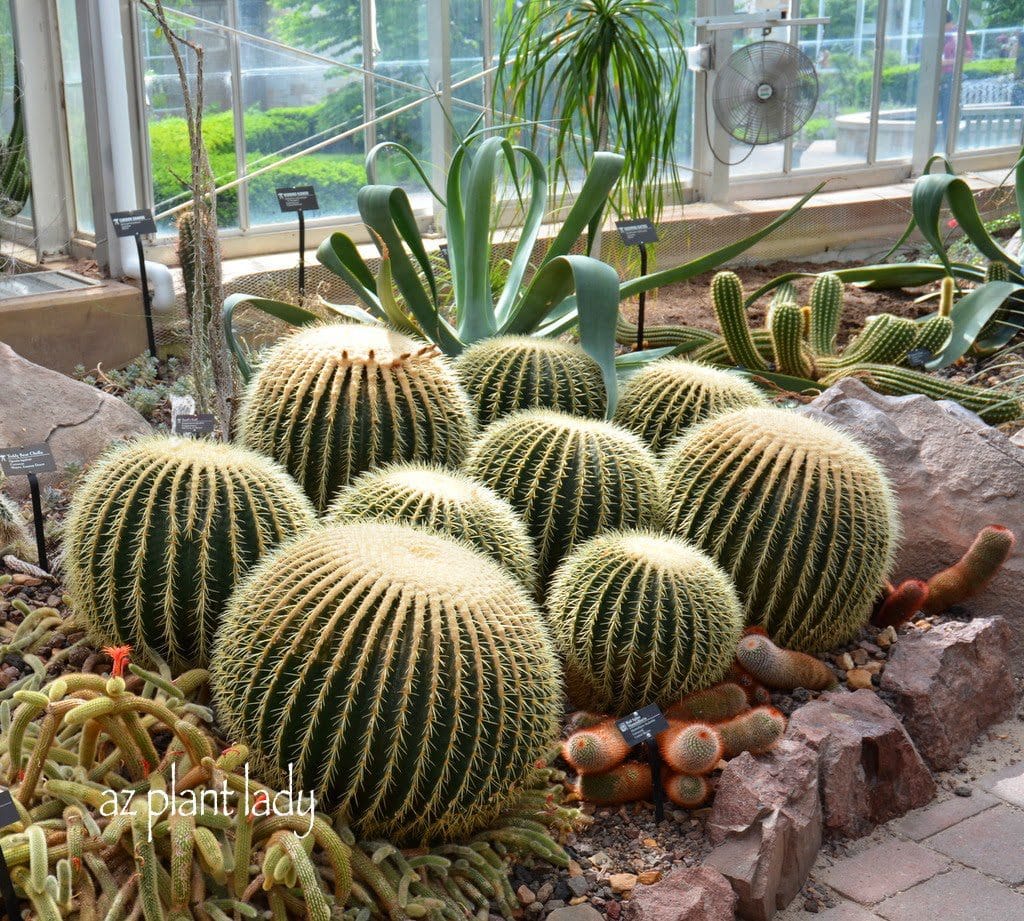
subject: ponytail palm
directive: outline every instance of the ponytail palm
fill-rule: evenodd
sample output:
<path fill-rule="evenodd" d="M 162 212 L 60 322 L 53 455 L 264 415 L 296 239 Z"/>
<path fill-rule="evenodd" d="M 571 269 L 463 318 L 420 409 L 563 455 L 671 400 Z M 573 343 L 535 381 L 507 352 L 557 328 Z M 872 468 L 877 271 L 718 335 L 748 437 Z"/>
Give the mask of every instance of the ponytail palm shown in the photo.
<path fill-rule="evenodd" d="M 675 157 L 676 123 L 685 68 L 684 41 L 674 1 L 665 0 L 508 0 L 508 23 L 503 32 L 496 85 L 495 108 L 503 108 L 506 118 L 533 122 L 534 141 L 539 130 L 537 123 L 551 122 L 552 157 L 568 181 L 567 153 L 588 165 L 599 150 L 615 150 L 624 153 L 623 181 L 614 201 L 619 210 L 657 216 L 663 204 L 663 179 L 679 182 Z"/>

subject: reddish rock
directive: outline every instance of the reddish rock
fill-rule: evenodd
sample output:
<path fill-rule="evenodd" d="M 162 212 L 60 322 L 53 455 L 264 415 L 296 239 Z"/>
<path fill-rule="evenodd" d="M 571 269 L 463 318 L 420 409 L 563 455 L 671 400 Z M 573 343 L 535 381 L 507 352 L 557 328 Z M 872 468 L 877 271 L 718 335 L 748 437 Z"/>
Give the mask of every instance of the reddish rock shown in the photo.
<path fill-rule="evenodd" d="M 814 750 L 799 742 L 785 738 L 768 753 L 757 757 L 745 752 L 729 761 L 721 776 L 707 828 L 711 843 L 716 845 L 706 862 L 726 876 L 738 897 L 737 916 L 752 921 L 765 921 L 795 898 L 813 865 L 821 842 L 822 816 L 818 784 L 818 757 Z"/>
<path fill-rule="evenodd" d="M 1024 606 L 1020 603 L 1019 586 L 1024 583 L 1024 534 L 1019 533 L 1024 522 L 1024 452 L 1003 433 L 985 424 L 976 415 L 949 401 L 934 401 L 922 395 L 891 397 L 877 394 L 855 379 L 845 379 L 828 389 L 801 411 L 839 426 L 870 449 L 886 469 L 900 503 L 904 531 L 892 579 L 895 584 L 907 578 L 926 579 L 957 561 L 983 526 L 1000 523 L 1014 529 L 1022 541 L 986 590 L 966 604 L 975 616 L 1006 616 L 1014 635 L 1019 673 L 1024 673 Z"/>
<path fill-rule="evenodd" d="M 1012 674 L 1011 631 L 1003 618 L 979 618 L 967 623 L 949 622 L 938 625 L 925 633 L 911 632 L 901 638 L 894 648 L 882 678 L 882 687 L 895 695 L 897 709 L 903 717 L 903 726 L 914 741 L 919 752 L 934 770 L 946 770 L 955 766 L 985 728 L 1013 714 L 1016 696 Z"/>
<path fill-rule="evenodd" d="M 717 870 L 709 866 L 677 869 L 655 885 L 638 888 L 626 906 L 626 918 L 630 921 L 734 921 L 737 898 L 728 880 Z"/>
<path fill-rule="evenodd" d="M 874 827 L 931 801 L 935 794 L 935 783 L 911 739 L 890 708 L 871 691 L 861 690 L 854 692 L 838 691 L 825 694 L 795 712 L 790 720 L 787 736 L 814 749 L 819 755 L 819 778 L 826 829 L 850 837 L 860 837 L 870 832 Z"/>

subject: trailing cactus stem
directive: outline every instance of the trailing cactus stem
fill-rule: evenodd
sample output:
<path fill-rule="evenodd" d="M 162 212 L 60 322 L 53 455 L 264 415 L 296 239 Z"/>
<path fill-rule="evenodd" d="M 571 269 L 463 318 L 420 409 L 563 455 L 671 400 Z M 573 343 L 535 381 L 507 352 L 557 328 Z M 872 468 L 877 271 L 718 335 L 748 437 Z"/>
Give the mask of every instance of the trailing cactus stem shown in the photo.
<path fill-rule="evenodd" d="M 823 273 L 816 278 L 812 286 L 810 296 L 810 308 L 811 312 L 809 338 L 812 349 L 819 355 L 832 355 L 835 351 L 835 343 L 840 324 L 844 289 L 842 281 L 834 273 Z"/>
<path fill-rule="evenodd" d="M 770 749 L 784 734 L 787 723 L 786 717 L 778 710 L 769 706 L 759 706 L 728 721 L 716 725 L 724 746 L 725 758 L 731 758 L 745 751 L 755 754 L 762 754 Z"/>
<path fill-rule="evenodd" d="M 936 356 L 947 344 L 953 332 L 954 326 L 952 319 L 947 316 L 932 316 L 917 324 L 917 334 L 912 344 L 912 350 L 923 349 Z"/>
<path fill-rule="evenodd" d="M 882 628 L 890 626 L 896 627 L 911 620 L 926 604 L 929 592 L 928 584 L 922 580 L 910 579 L 889 590 L 873 615 L 871 621 L 873 625 Z"/>
<path fill-rule="evenodd" d="M 653 348 L 673 346 L 675 350 L 673 354 L 680 355 L 688 353 L 717 339 L 713 333 L 699 328 L 680 325 L 645 325 L 644 334 L 644 348 Z M 620 311 L 616 325 L 616 341 L 621 345 L 636 347 L 638 326 L 628 321 Z"/>
<path fill-rule="evenodd" d="M 757 633 L 750 633 L 741 639 L 737 646 L 737 659 L 742 667 L 764 686 L 778 690 L 793 690 L 800 687 L 810 690 L 822 690 L 832 687 L 836 684 L 835 676 L 825 664 L 813 656 L 790 650 L 779 648 L 767 636 Z"/>
<path fill-rule="evenodd" d="M 606 772 L 624 761 L 631 749 L 616 726 L 614 719 L 607 719 L 597 725 L 586 728 L 573 733 L 563 742 L 562 753 L 563 757 L 578 773 L 585 774 Z"/>
<path fill-rule="evenodd" d="M 665 710 L 665 714 L 668 718 L 683 721 L 704 721 L 713 723 L 728 719 L 748 709 L 749 705 L 746 691 L 738 683 L 727 681 L 715 685 L 709 688 L 691 693 Z"/>
<path fill-rule="evenodd" d="M 577 782 L 576 791 L 580 799 L 599 805 L 616 805 L 646 800 L 650 798 L 652 790 L 652 780 L 651 769 L 648 764 L 629 762 L 604 773 L 580 775 Z"/>
<path fill-rule="evenodd" d="M 751 335 L 746 313 L 742 283 L 734 272 L 719 272 L 712 281 L 712 299 L 714 308 L 732 363 L 752 371 L 765 371 L 769 368 L 755 347 Z"/>
<path fill-rule="evenodd" d="M 813 359 L 803 340 L 804 317 L 800 308 L 793 304 L 777 304 L 771 310 L 768 320 L 776 366 L 780 372 L 808 379 L 815 377 L 815 369 Z"/>
<path fill-rule="evenodd" d="M 990 525 L 980 530 L 971 546 L 957 563 L 933 576 L 928 582 L 928 593 L 922 609 L 925 614 L 937 614 L 980 593 L 998 572 L 1012 552 L 1016 541 L 1013 532 L 1003 526 Z"/>
<path fill-rule="evenodd" d="M 907 353 L 918 337 L 919 327 L 915 321 L 904 317 L 895 317 L 887 314 L 876 318 L 849 347 L 837 363 L 837 367 L 850 367 L 854 365 L 867 363 L 888 364 L 897 364 L 905 360 Z"/>

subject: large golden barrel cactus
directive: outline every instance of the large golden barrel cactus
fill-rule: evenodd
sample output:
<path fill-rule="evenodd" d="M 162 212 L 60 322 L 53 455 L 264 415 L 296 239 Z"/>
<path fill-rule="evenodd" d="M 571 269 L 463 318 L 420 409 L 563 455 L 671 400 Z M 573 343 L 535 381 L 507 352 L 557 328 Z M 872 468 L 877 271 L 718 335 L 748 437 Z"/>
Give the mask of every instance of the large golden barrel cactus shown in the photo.
<path fill-rule="evenodd" d="M 521 585 L 495 562 L 460 542 L 406 525 L 374 522 L 326 526 L 295 540 L 264 561 L 237 590 L 222 625 L 212 667 L 217 713 L 230 736 L 251 746 L 268 781 L 286 782 L 291 767 L 296 785 L 316 792 L 318 808 L 335 810 L 361 834 L 411 844 L 466 834 L 492 821 L 558 734 L 561 676 L 540 615 Z"/>
<path fill-rule="evenodd" d="M 246 392 L 240 416 L 240 441 L 282 463 L 303 487 L 319 511 L 323 511 L 338 490 L 365 470 L 396 461 L 411 460 L 456 466 L 463 460 L 474 431 L 468 401 L 450 368 L 433 345 L 425 345 L 383 328 L 350 323 L 303 328 L 269 350 Z"/>
<path fill-rule="evenodd" d="M 338 523 L 357 520 L 379 520 L 411 523 L 466 541 L 504 566 L 532 591 L 536 581 L 536 557 L 531 539 L 522 520 L 511 506 L 491 489 L 462 473 L 428 465 L 398 464 L 364 473 L 339 494 L 325 516 L 326 521 Z"/>
<path fill-rule="evenodd" d="M 315 511 L 296 483 L 277 464 L 249 450 L 212 441 L 156 436 L 115 448 L 96 463 L 74 494 L 65 531 L 65 564 L 74 611 L 86 621 L 97 641 L 130 645 L 167 661 L 175 671 L 207 664 L 219 619 L 235 584 L 269 549 L 315 524 Z"/>
<path fill-rule="evenodd" d="M 638 437 L 608 422 L 571 416 L 546 409 L 519 412 L 492 424 L 477 443 L 466 463 L 467 471 L 509 501 L 525 520 L 538 554 L 542 582 L 552 572 L 564 555 L 579 543 L 608 529 L 656 526 L 662 518 L 662 485 L 655 459 Z"/>
<path fill-rule="evenodd" d="M 737 374 L 682 359 L 667 359 L 654 362 L 630 378 L 620 398 L 612 420 L 642 437 L 655 452 L 662 453 L 680 433 L 715 414 L 767 402 L 757 387 Z"/>
<path fill-rule="evenodd" d="M 563 657 L 570 700 L 578 708 L 593 712 L 622 714 L 655 702 L 667 708 L 686 694 L 719 681 L 733 661 L 743 627 L 743 609 L 729 577 L 708 556 L 682 540 L 650 532 L 616 531 L 596 536 L 573 551 L 557 570 L 548 593 L 547 610 L 558 653 Z"/>
<path fill-rule="evenodd" d="M 862 628 L 890 569 L 898 535 L 898 514 L 890 485 L 878 462 L 853 439 L 826 424 L 786 409 L 754 407 L 715 417 L 684 434 L 666 457 L 665 470 L 668 495 L 668 526 L 673 532 L 703 548 L 731 574 L 744 601 L 749 623 L 763 627 L 780 646 L 805 650 L 821 650 L 849 640 Z"/>
<path fill-rule="evenodd" d="M 553 339 L 530 336 L 507 336 L 481 340 L 464 351 L 455 362 L 456 372 L 474 404 L 479 422 L 485 425 L 520 409 L 549 408 L 575 415 L 603 418 L 608 403 L 600 365 L 579 346 Z"/>

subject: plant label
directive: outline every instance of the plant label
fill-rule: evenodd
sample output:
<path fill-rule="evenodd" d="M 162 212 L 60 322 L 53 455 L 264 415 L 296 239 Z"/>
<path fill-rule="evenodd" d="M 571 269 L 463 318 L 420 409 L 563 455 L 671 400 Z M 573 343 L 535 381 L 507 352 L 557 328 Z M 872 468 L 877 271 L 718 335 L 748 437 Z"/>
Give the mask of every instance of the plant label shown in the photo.
<path fill-rule="evenodd" d="M 44 443 L 17 447 L 0 449 L 0 468 L 6 476 L 26 476 L 30 474 L 46 473 L 56 471 L 56 464 L 50 447 Z"/>
<path fill-rule="evenodd" d="M 441 257 L 450 268 L 450 252 L 449 247 L 447 243 L 439 245 L 439 253 Z"/>
<path fill-rule="evenodd" d="M 4 828 L 19 821 L 20 817 L 19 813 L 14 804 L 12 795 L 9 789 L 5 788 L 0 788 L 0 829 Z"/>
<path fill-rule="evenodd" d="M 907 364 L 911 367 L 923 367 L 935 357 L 932 351 L 926 348 L 917 348 L 909 351 L 906 356 Z"/>
<path fill-rule="evenodd" d="M 174 434 L 179 436 L 192 437 L 199 437 L 212 434 L 215 430 L 215 417 L 211 414 L 182 414 L 175 417 L 174 422 Z"/>
<path fill-rule="evenodd" d="M 658 233 L 652 221 L 646 218 L 616 221 L 616 228 L 623 243 L 628 246 L 655 243 L 659 241 Z"/>
<path fill-rule="evenodd" d="M 155 234 L 157 230 L 152 211 L 147 209 L 136 210 L 110 213 L 110 217 L 117 237 L 129 237 L 150 234 Z"/>
<path fill-rule="evenodd" d="M 656 736 L 669 728 L 667 720 L 661 710 L 655 703 L 640 709 L 617 720 L 616 725 L 627 744 L 634 745 L 653 740 Z"/>
<path fill-rule="evenodd" d="M 275 189 L 280 208 L 282 213 L 290 213 L 319 210 L 319 206 L 316 192 L 313 186 L 302 186 Z"/>

